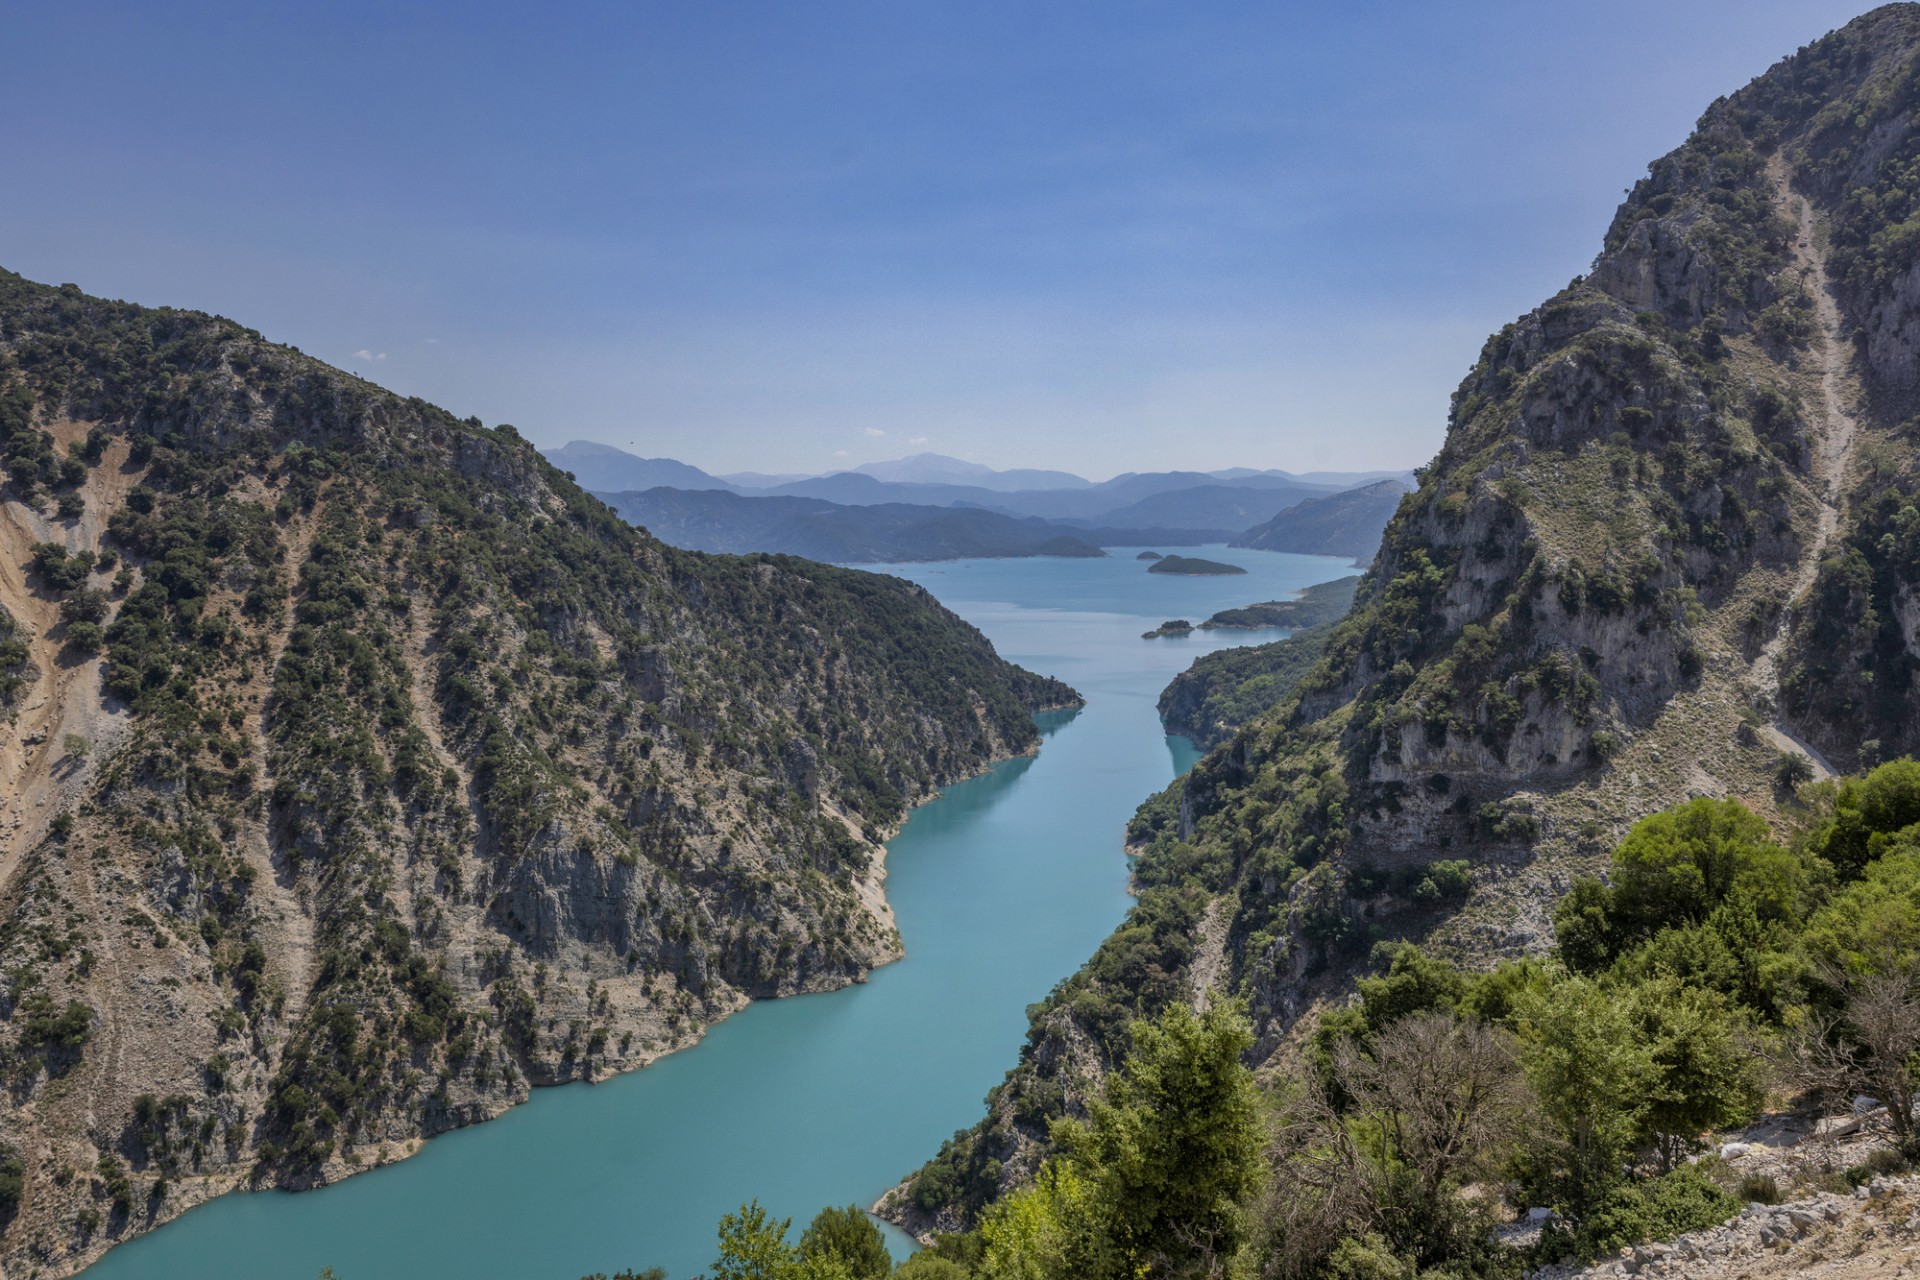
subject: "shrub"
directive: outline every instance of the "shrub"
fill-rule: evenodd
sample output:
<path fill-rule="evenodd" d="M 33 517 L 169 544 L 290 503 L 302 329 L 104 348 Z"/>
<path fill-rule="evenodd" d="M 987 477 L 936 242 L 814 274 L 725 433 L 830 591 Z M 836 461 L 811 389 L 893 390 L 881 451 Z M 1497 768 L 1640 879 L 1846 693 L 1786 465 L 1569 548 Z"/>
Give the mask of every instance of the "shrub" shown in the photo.
<path fill-rule="evenodd" d="M 1862 1162 L 1847 1169 L 1845 1177 L 1849 1185 L 1857 1187 L 1867 1183 L 1877 1176 L 1904 1174 L 1912 1166 L 1899 1150 L 1889 1147 L 1875 1150 Z"/>
<path fill-rule="evenodd" d="M 1687 1165 L 1657 1179 L 1620 1186 L 1583 1225 L 1575 1248 L 1586 1257 L 1609 1253 L 1632 1244 L 1671 1239 L 1688 1232 L 1718 1225 L 1739 1212 L 1743 1203 L 1717 1185 L 1695 1166 Z"/>
<path fill-rule="evenodd" d="M 99 624 L 94 622 L 76 622 L 68 625 L 65 635 L 66 644 L 81 653 L 90 654 L 98 653 L 105 642 L 105 631 Z"/>

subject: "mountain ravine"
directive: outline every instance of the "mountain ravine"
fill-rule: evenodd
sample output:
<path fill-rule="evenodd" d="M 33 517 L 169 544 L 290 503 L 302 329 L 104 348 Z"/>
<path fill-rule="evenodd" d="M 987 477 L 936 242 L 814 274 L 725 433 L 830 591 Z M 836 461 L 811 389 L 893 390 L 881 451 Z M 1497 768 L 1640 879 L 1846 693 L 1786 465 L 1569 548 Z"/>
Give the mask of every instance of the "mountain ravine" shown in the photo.
<path fill-rule="evenodd" d="M 308 1187 L 409 1153 L 424 1136 L 496 1115 L 538 1085 L 628 1070 L 684 1045 L 749 998 L 836 988 L 901 951 L 881 887 L 881 840 L 933 789 L 1036 746 L 1033 711 L 1076 703 L 1074 691 L 1001 662 L 981 634 L 902 581 L 781 557 L 710 557 L 673 550 L 632 529 L 545 462 L 517 434 L 386 392 L 220 318 L 103 300 L 0 275 L 0 900 L 1 1258 L 9 1274 L 65 1275 L 115 1243 L 233 1187 Z"/>
<path fill-rule="evenodd" d="M 1343 1000 L 1378 942 L 1408 937 L 1464 963 L 1545 950 L 1553 941 L 1548 909 L 1642 815 L 1694 795 L 1733 796 L 1771 814 L 1782 780 L 1920 747 L 1920 505 L 1916 505 L 1920 326 L 1920 5 L 1878 8 L 1709 107 L 1692 136 L 1632 187 L 1588 273 L 1492 337 L 1453 397 L 1444 445 L 1392 519 L 1348 615 L 1331 633 L 1324 656 L 1285 699 L 1240 727 L 1132 823 L 1139 905 L 1090 962 L 1037 1007 L 1021 1062 L 988 1100 L 988 1114 L 884 1202 L 889 1214 L 920 1229 L 961 1224 L 1036 1167 L 1051 1117 L 1074 1110 L 1125 1041 L 1127 1019 L 1177 998 L 1243 997 L 1268 1061 L 1324 1002 Z"/>

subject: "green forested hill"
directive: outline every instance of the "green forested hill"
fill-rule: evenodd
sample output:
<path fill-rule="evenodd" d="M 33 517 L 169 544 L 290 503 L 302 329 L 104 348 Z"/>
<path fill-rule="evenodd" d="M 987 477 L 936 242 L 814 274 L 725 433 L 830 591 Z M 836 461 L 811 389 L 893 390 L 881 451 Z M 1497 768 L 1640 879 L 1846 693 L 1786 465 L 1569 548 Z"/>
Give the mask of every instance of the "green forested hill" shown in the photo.
<path fill-rule="evenodd" d="M 114 303 L 0 273 L 0 664 L 0 874 L 0 1067 L 9 1083 L 0 1140 L 22 1168 L 3 1243 L 8 1269 L 66 1271 L 109 1243 L 233 1185 L 309 1185 L 405 1153 L 412 1138 L 498 1113 L 536 1084 L 629 1069 L 688 1041 L 745 999 L 842 985 L 899 951 L 875 872 L 876 845 L 918 797 L 1037 742 L 1031 713 L 1076 695 L 997 659 L 985 639 L 912 584 L 781 557 L 711 557 L 673 550 L 634 530 L 548 465 L 517 434 L 388 393 L 217 317 Z"/>
<path fill-rule="evenodd" d="M 1375 944 L 1411 938 L 1472 967 L 1553 947 L 1553 908 L 1573 877 L 1598 869 L 1635 819 L 1693 796 L 1737 797 L 1774 822 L 1789 783 L 1827 770 L 1800 742 L 1848 764 L 1920 746 L 1911 674 L 1920 658 L 1902 532 L 1913 510 L 1920 272 L 1914 118 L 1920 99 L 1920 6 L 1893 5 L 1865 16 L 1707 109 L 1694 134 L 1631 189 L 1590 271 L 1490 339 L 1451 402 L 1446 443 L 1392 519 L 1349 613 L 1293 692 L 1227 739 L 1134 820 L 1139 904 L 1088 965 L 1034 1009 L 1027 1047 L 979 1125 L 961 1134 L 889 1202 L 903 1221 L 957 1226 L 1034 1173 L 1056 1116 L 1079 1113 L 1123 1048 L 1128 1018 L 1213 992 L 1245 999 L 1257 1038 L 1251 1061 L 1269 1061 L 1376 960 Z"/>

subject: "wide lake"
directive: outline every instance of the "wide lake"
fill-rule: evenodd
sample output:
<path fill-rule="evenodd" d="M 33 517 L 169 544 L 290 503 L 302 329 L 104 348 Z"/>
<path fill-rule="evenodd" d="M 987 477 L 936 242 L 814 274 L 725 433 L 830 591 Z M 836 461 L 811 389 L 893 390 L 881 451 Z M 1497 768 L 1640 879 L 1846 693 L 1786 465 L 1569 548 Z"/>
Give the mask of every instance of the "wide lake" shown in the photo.
<path fill-rule="evenodd" d="M 343 1280 L 575 1280 L 588 1272 L 660 1266 L 683 1278 L 712 1262 L 716 1220 L 751 1196 L 801 1226 L 824 1204 L 868 1204 L 981 1114 L 981 1099 L 1014 1062 L 1025 1032 L 1025 1008 L 1086 959 L 1127 910 L 1124 826 L 1139 803 L 1193 763 L 1192 746 L 1162 733 L 1154 703 L 1165 683 L 1204 651 L 1273 638 L 1275 633 L 1195 632 L 1190 638 L 1141 640 L 1158 622 L 1271 599 L 1354 571 L 1343 559 L 1212 548 L 1182 551 L 1247 567 L 1245 577 L 1151 575 L 1128 548 L 1101 559 L 984 560 L 882 567 L 919 583 L 985 632 L 1006 658 L 1067 681 L 1087 698 L 1083 711 L 1047 717 L 1042 751 L 955 786 L 916 811 L 889 848 L 888 887 L 908 954 L 845 991 L 756 1004 L 713 1029 L 700 1044 L 641 1071 L 596 1084 L 536 1090 L 530 1102 L 495 1121 L 434 1139 L 417 1156 L 316 1192 L 230 1194 L 114 1251 L 87 1273 L 89 1280 L 312 1280 L 327 1265 Z"/>

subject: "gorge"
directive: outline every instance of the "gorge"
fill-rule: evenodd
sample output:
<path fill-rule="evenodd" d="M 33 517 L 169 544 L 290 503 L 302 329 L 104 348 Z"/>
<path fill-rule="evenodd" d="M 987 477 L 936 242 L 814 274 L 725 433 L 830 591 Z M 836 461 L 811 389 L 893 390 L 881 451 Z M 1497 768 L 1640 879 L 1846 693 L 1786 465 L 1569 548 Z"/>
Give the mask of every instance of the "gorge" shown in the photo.
<path fill-rule="evenodd" d="M 563 1277 L 643 1263 L 690 1276 L 713 1258 L 712 1223 L 748 1193 L 803 1221 L 824 1201 L 867 1203 L 968 1117 L 1020 1043 L 1023 1010 L 1097 943 L 1127 909 L 1123 827 L 1140 796 L 1191 763 L 1192 749 L 1160 732 L 1153 700 L 1162 686 L 1196 655 L 1258 637 L 1225 632 L 1164 648 L 1138 642 L 1139 620 L 1167 606 L 1205 614 L 1240 600 L 1245 589 L 1276 596 L 1343 572 L 1344 560 L 1249 552 L 1244 579 L 1147 579 L 1130 558 L 956 562 L 888 567 L 921 583 L 988 636 L 1007 659 L 1058 675 L 1087 697 L 1084 709 L 1045 716 L 1040 754 L 1002 764 L 917 808 L 888 846 L 886 893 L 897 914 L 906 954 L 848 991 L 754 1004 L 711 1030 L 700 1043 L 638 1072 L 585 1087 L 544 1090 L 499 1120 L 433 1139 L 417 1156 L 312 1193 L 229 1195 L 109 1254 L 86 1275 L 146 1280 L 247 1280 L 270 1258 L 279 1274 L 312 1276 L 325 1264 L 356 1280 L 450 1271 L 479 1280 Z"/>

